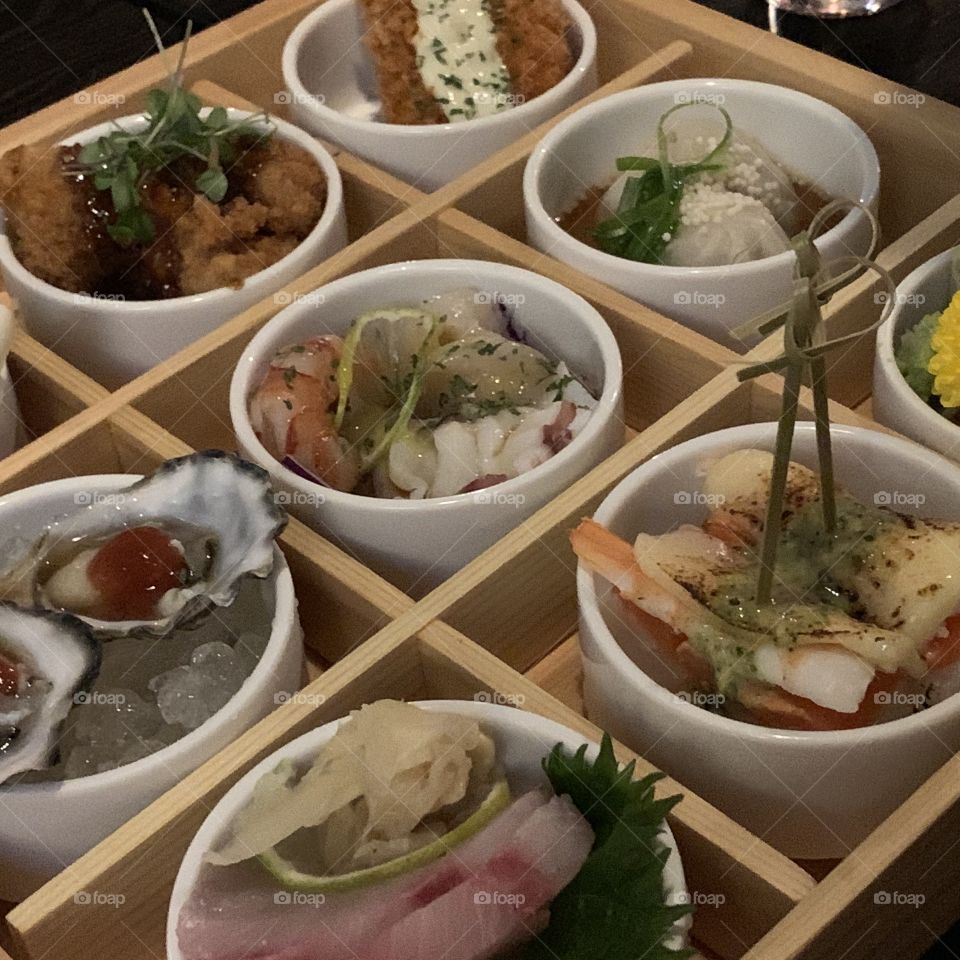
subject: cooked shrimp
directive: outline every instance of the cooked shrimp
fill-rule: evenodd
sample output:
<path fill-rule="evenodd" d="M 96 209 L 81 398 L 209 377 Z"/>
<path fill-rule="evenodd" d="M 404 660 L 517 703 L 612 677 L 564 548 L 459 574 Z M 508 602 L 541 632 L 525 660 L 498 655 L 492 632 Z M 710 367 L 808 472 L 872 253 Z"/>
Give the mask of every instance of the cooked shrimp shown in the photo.
<path fill-rule="evenodd" d="M 270 453 L 279 460 L 291 459 L 332 488 L 348 491 L 354 488 L 360 477 L 359 457 L 355 450 L 349 449 L 334 427 L 334 414 L 339 396 L 337 372 L 343 341 L 337 336 L 315 337 L 279 351 L 272 360 L 270 369 L 250 401 L 251 423 L 258 437 Z"/>
<path fill-rule="evenodd" d="M 735 688 L 736 703 L 728 704 L 728 712 L 756 723 L 787 729 L 841 729 L 871 722 L 881 701 L 874 695 L 882 689 L 891 689 L 897 681 L 895 672 L 884 673 L 839 644 L 804 642 L 805 637 L 798 634 L 796 646 L 780 647 L 756 633 L 730 626 L 728 631 L 738 639 L 737 656 L 751 660 L 750 671 L 757 679 L 741 682 Z M 573 548 L 581 562 L 613 585 L 624 600 L 634 607 L 638 632 L 664 656 L 671 657 L 678 671 L 695 687 L 716 688 L 716 673 L 712 664 L 689 642 L 688 635 L 714 619 L 714 615 L 660 570 L 645 572 L 630 545 L 593 520 L 584 520 L 570 535 Z M 695 528 L 683 528 L 668 537 L 683 538 L 689 551 L 729 559 L 728 545 Z M 820 632 L 829 637 L 826 626 Z"/>
<path fill-rule="evenodd" d="M 714 674 L 709 664 L 689 643 L 686 635 L 677 625 L 689 621 L 690 611 L 684 609 L 680 598 L 670 595 L 655 581 L 646 575 L 637 562 L 630 545 L 593 520 L 585 519 L 570 535 L 572 546 L 580 561 L 613 585 L 624 602 L 625 611 L 640 633 L 651 641 L 662 655 L 672 661 L 677 671 L 695 687 L 708 688 L 713 685 Z M 647 611 L 644 606 L 657 608 L 657 616 Z"/>
<path fill-rule="evenodd" d="M 847 713 L 822 706 L 807 698 L 777 687 L 751 682 L 741 684 L 737 692 L 737 700 L 728 712 L 756 724 L 781 729 L 824 731 L 859 728 L 875 722 L 887 695 L 899 684 L 899 675 L 877 672 L 866 689 L 857 709 Z"/>

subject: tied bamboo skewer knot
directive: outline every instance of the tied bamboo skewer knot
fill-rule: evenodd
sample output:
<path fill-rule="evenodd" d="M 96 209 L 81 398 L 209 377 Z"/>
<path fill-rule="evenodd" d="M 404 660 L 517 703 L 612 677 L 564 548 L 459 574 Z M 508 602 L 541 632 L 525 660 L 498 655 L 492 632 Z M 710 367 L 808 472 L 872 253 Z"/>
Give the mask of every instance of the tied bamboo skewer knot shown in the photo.
<path fill-rule="evenodd" d="M 896 284 L 889 272 L 873 259 L 880 237 L 879 223 L 871 210 L 858 201 L 835 200 L 819 211 L 809 226 L 791 241 L 796 258 L 792 299 L 731 331 L 738 337 L 765 336 L 783 327 L 784 347 L 781 357 L 744 367 L 737 373 L 740 383 L 767 373 L 783 373 L 784 382 L 782 412 L 779 420 L 764 528 L 756 601 L 760 605 L 770 604 L 784 503 L 801 386 L 807 373 L 813 395 L 817 447 L 821 481 L 821 501 L 825 531 L 832 534 L 836 528 L 836 499 L 826 381 L 826 353 L 840 346 L 853 342 L 876 330 L 889 316 L 895 305 Z M 826 339 L 821 309 L 836 292 L 868 270 L 875 272 L 886 289 L 886 298 L 879 316 L 867 327 L 833 339 Z M 835 213 L 857 208 L 867 216 L 871 227 L 871 240 L 866 257 L 852 254 L 824 263 L 815 243 Z"/>

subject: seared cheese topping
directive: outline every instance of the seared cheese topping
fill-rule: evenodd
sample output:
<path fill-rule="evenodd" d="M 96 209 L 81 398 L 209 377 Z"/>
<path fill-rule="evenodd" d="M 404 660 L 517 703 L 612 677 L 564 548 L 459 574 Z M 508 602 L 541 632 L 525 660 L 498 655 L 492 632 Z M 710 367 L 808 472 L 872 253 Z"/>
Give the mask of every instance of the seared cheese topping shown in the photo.
<path fill-rule="evenodd" d="M 490 12 L 487 0 L 412 0 L 418 16 L 418 31 L 414 39 L 417 66 L 426 87 L 432 93 L 450 122 L 457 122 L 494 114 L 514 105 L 510 75 L 497 49 L 496 26 Z"/>

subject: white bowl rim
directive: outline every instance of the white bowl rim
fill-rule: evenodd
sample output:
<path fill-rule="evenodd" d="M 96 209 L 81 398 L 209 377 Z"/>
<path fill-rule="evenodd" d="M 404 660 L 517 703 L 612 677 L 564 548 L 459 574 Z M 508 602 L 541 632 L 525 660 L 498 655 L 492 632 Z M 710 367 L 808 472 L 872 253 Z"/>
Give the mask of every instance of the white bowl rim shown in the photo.
<path fill-rule="evenodd" d="M 862 137 L 860 144 L 869 163 L 866 179 L 861 186 L 859 201 L 871 208 L 878 201 L 880 182 L 880 166 L 876 151 L 866 132 L 847 115 L 832 105 L 808 94 L 783 86 L 759 81 L 719 78 L 692 78 L 652 83 L 616 93 L 578 109 L 552 128 L 535 147 L 525 166 L 523 180 L 524 207 L 537 219 L 538 225 L 556 239 L 576 244 L 579 252 L 601 266 L 631 271 L 639 278 L 661 277 L 677 279 L 694 277 L 707 279 L 734 278 L 760 269 L 776 270 L 792 265 L 796 255 L 789 251 L 745 262 L 726 265 L 690 267 L 643 263 L 615 256 L 581 242 L 561 228 L 543 207 L 538 182 L 544 161 L 559 141 L 588 115 L 614 110 L 623 102 L 648 99 L 672 91 L 715 87 L 741 94 L 777 92 L 787 100 L 812 112 L 818 109 Z M 862 210 L 855 208 L 846 213 L 839 223 L 820 235 L 815 242 L 818 247 L 834 241 L 841 232 L 846 233 L 865 216 Z"/>
<path fill-rule="evenodd" d="M 955 442 L 960 449 L 960 424 L 952 422 L 938 413 L 919 397 L 906 381 L 896 361 L 896 351 L 894 343 L 898 322 L 905 308 L 903 297 L 919 290 L 937 274 L 951 267 L 955 254 L 955 248 L 951 248 L 922 264 L 909 273 L 896 288 L 894 309 L 877 331 L 877 358 L 898 401 L 908 405 L 910 413 L 922 419 L 931 430 L 936 429 L 946 435 L 954 435 Z M 948 306 L 944 303 L 943 307 L 931 309 L 928 313 L 938 312 Z"/>
<path fill-rule="evenodd" d="M 506 496 L 521 489 L 527 489 L 577 455 L 584 443 L 601 432 L 610 413 L 616 410 L 622 394 L 622 361 L 616 339 L 598 311 L 581 296 L 555 281 L 522 268 L 490 261 L 446 258 L 404 261 L 378 266 L 339 278 L 310 292 L 324 293 L 327 298 L 365 286 L 372 274 L 386 277 L 411 270 L 424 273 L 461 274 L 472 269 L 493 270 L 508 283 L 511 278 L 520 283 L 540 283 L 551 287 L 556 295 L 573 307 L 594 335 L 604 369 L 604 381 L 596 406 L 584 427 L 568 446 L 533 469 L 478 492 L 495 491 L 497 495 Z M 263 344 L 273 336 L 275 330 L 300 314 L 316 308 L 307 293 L 302 300 L 286 307 L 269 320 L 248 344 L 234 371 L 230 387 L 230 411 L 234 430 L 243 449 L 256 452 L 256 461 L 282 482 L 308 495 L 322 491 L 326 504 L 359 507 L 382 513 L 450 509 L 475 502 L 477 492 L 458 493 L 449 496 L 418 499 L 390 499 L 345 492 L 319 485 L 290 470 L 270 454 L 255 435 L 248 413 L 248 398 L 253 387 L 253 372 L 265 359 Z"/>
<path fill-rule="evenodd" d="M 282 552 L 275 543 L 273 576 L 275 581 L 274 616 L 269 639 L 259 660 L 238 691 L 226 704 L 198 727 L 154 753 L 108 771 L 62 781 L 45 781 L 33 783 L 0 784 L 0 804 L 6 797 L 19 799 L 45 795 L 62 795 L 64 799 L 81 801 L 100 791 L 115 787 L 121 790 L 133 774 L 143 775 L 150 767 L 163 766 L 174 757 L 189 753 L 211 735 L 223 720 L 228 707 L 244 707 L 266 676 L 277 668 L 289 630 L 295 626 L 296 602 L 291 574 Z M 133 474 L 104 474 L 65 478 L 35 485 L 0 497 L 0 510 L 10 504 L 21 505 L 37 494 L 57 494 L 83 487 L 107 491 L 122 490 L 143 477 Z"/>
<path fill-rule="evenodd" d="M 960 693 L 910 716 L 868 726 L 836 731 L 798 731 L 766 727 L 677 703 L 675 695 L 649 677 L 625 652 L 609 630 L 597 603 L 595 576 L 577 561 L 577 590 L 580 615 L 588 621 L 593 637 L 607 659 L 632 685 L 641 687 L 665 708 L 687 710 L 682 715 L 692 723 L 754 742 L 786 741 L 843 750 L 869 742 L 888 741 L 905 737 L 929 726 L 929 720 L 960 714 Z M 749 447 L 770 439 L 775 435 L 777 423 L 767 422 L 730 427 L 692 438 L 649 459 L 629 474 L 609 492 L 594 514 L 594 519 L 602 524 L 634 495 L 636 488 L 657 471 L 670 470 L 673 463 L 689 459 L 706 440 L 711 442 L 701 453 L 708 454 L 713 447 L 727 447 L 732 439 L 742 440 L 742 447 Z M 833 424 L 830 432 L 834 439 L 873 440 L 887 449 L 892 457 L 908 456 L 926 464 L 930 469 L 956 471 L 960 479 L 960 467 L 940 455 L 902 437 L 888 435 L 863 427 Z M 797 434 L 813 435 L 816 424 L 805 420 L 797 424 Z"/>
<path fill-rule="evenodd" d="M 309 91 L 300 79 L 298 63 L 301 48 L 306 38 L 319 24 L 345 7 L 351 6 L 357 0 L 325 0 L 322 4 L 299 22 L 284 44 L 281 62 L 284 81 L 292 97 L 301 103 L 308 104 L 317 117 L 355 132 L 375 132 L 383 136 L 412 140 L 484 130 L 507 119 L 522 117 L 533 111 L 526 108 L 543 104 L 544 99 L 552 95 L 561 96 L 573 86 L 596 59 L 597 43 L 596 29 L 587 11 L 577 0 L 561 0 L 581 38 L 581 53 L 568 73 L 555 85 L 540 95 L 507 111 L 458 123 L 428 124 L 395 124 L 382 121 L 355 118 L 325 105 L 317 100 L 317 95 Z"/>
<path fill-rule="evenodd" d="M 339 171 L 332 157 L 320 142 L 292 123 L 269 115 L 266 120 L 258 121 L 258 126 L 273 125 L 281 138 L 299 146 L 311 155 L 323 173 L 326 183 L 326 199 L 320 218 L 305 238 L 291 251 L 273 264 L 247 277 L 239 288 L 219 287 L 208 291 L 165 299 L 145 300 L 117 300 L 72 293 L 41 279 L 27 269 L 16 256 L 5 228 L 0 230 L 0 263 L 4 271 L 11 271 L 22 284 L 39 290 L 43 296 L 67 306 L 89 303 L 104 313 L 97 318 L 105 321 L 110 319 L 129 320 L 133 315 L 146 313 L 151 320 L 155 318 L 176 323 L 178 314 L 187 306 L 215 306 L 246 290 L 248 286 L 264 286 L 264 296 L 270 283 L 307 244 L 314 243 L 333 228 L 343 209 L 343 188 Z M 60 141 L 60 145 L 88 142 L 119 125 L 138 126 L 145 122 L 146 114 L 140 113 L 106 121 L 78 132 Z M 252 117 L 257 115 L 252 111 L 226 107 L 230 118 Z M 214 107 L 204 107 L 201 114 L 209 113 Z"/>
<path fill-rule="evenodd" d="M 349 713 L 311 729 L 279 747 L 251 768 L 216 802 L 192 837 L 178 868 L 167 911 L 166 934 L 168 956 L 173 960 L 182 957 L 176 937 L 176 919 L 192 888 L 201 865 L 201 858 L 213 838 L 236 813 L 251 792 L 253 784 L 285 758 L 306 752 L 317 755 L 339 726 L 349 719 Z M 407 700 L 412 705 L 433 712 L 458 714 L 483 722 L 501 722 L 506 726 L 520 727 L 550 741 L 547 751 L 556 743 L 588 744 L 588 757 L 595 757 L 599 744 L 565 725 L 537 713 L 508 705 L 453 699 Z M 687 890 L 684 868 L 677 843 L 668 821 L 664 818 L 659 836 L 669 853 L 663 874 L 665 899 L 668 904 L 686 902 Z M 685 938 L 693 921 L 691 915 L 687 914 L 674 924 L 672 936 Z"/>

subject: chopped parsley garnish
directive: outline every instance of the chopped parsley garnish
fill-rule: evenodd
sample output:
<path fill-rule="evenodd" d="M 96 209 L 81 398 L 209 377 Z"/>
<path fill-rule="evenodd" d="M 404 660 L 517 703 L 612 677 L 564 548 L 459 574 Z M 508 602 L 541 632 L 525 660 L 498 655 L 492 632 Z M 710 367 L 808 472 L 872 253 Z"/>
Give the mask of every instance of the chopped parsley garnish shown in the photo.
<path fill-rule="evenodd" d="M 477 390 L 477 384 L 471 384 L 459 374 L 455 374 L 450 382 L 450 388 L 452 396 L 456 398 L 460 398 L 469 396 Z"/>
<path fill-rule="evenodd" d="M 554 401 L 562 401 L 564 391 L 567 385 L 574 381 L 575 378 L 571 375 L 566 375 L 547 385 L 547 391 L 554 391 Z"/>

